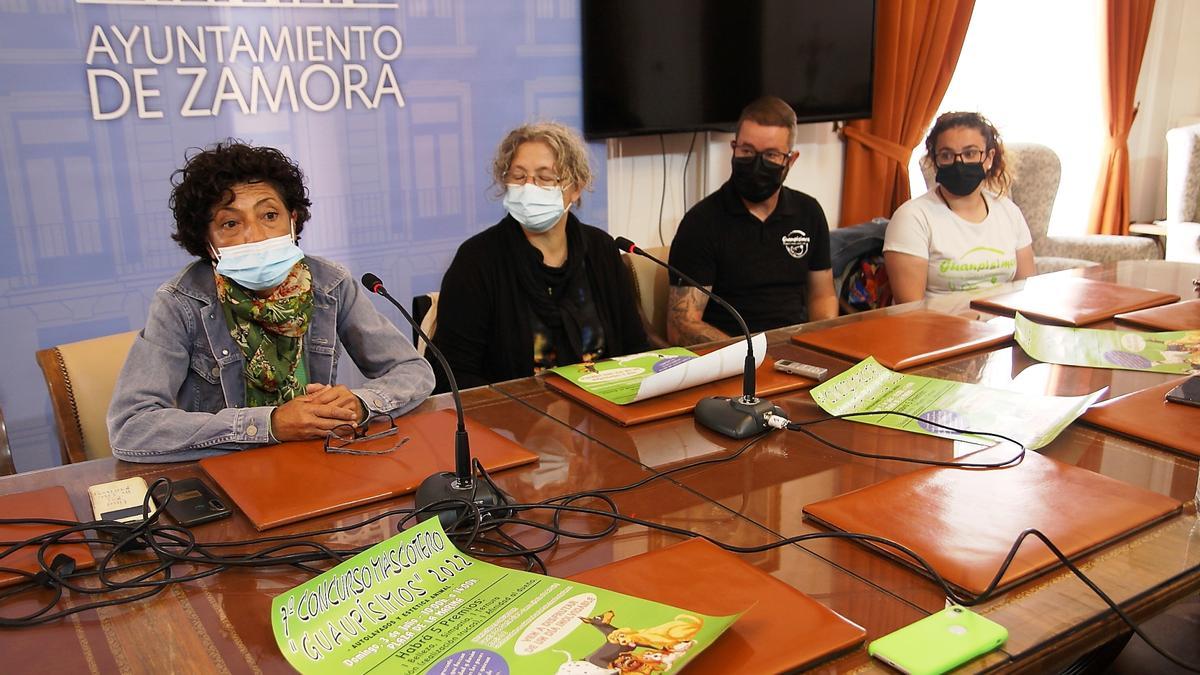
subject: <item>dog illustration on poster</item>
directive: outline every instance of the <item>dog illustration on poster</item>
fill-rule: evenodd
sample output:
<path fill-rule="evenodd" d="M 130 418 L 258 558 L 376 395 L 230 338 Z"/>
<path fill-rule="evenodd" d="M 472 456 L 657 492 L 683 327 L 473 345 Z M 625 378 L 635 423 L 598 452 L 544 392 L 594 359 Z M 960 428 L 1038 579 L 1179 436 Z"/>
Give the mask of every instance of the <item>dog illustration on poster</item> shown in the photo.
<path fill-rule="evenodd" d="M 605 643 L 593 652 L 586 660 L 595 666 L 614 670 L 624 675 L 639 673 L 646 675 L 665 672 L 670 669 L 675 661 L 688 651 L 695 643 L 693 639 L 703 625 L 703 619 L 689 614 L 677 614 L 674 619 L 655 626 L 644 628 L 617 627 L 612 622 L 616 615 L 611 609 L 599 615 L 586 618 L 580 617 L 581 621 L 599 630 L 605 637 Z"/>

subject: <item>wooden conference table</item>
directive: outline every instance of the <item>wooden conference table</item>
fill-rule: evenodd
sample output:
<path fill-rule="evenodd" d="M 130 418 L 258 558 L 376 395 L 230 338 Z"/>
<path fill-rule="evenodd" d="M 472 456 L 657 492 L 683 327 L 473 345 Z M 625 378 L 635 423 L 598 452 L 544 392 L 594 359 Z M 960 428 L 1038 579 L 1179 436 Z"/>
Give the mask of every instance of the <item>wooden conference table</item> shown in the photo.
<path fill-rule="evenodd" d="M 80 613 L 49 625 L 0 632 L 4 672 L 80 673 L 291 672 L 275 644 L 268 621 L 271 597 L 309 578 L 294 567 L 232 571 L 177 585 L 149 600 Z M 539 455 L 539 463 L 494 474 L 497 483 L 518 501 L 529 502 L 583 489 L 626 485 L 657 470 L 729 453 L 743 444 L 698 427 L 689 415 L 623 428 L 548 389 L 541 378 L 527 378 L 463 392 L 467 414 Z M 830 450 L 797 433 L 775 432 L 733 462 L 685 471 L 614 497 L 623 513 L 702 533 L 732 544 L 752 547 L 820 529 L 802 518 L 802 506 L 918 469 L 913 465 L 856 458 Z M 1200 531 L 1193 499 L 1198 461 L 1076 422 L 1041 453 L 1189 503 L 1182 513 L 1080 560 L 1084 571 L 1138 620 L 1144 620 L 1200 588 Z M 820 539 L 742 557 L 865 628 L 868 642 L 943 608 L 945 600 L 931 581 L 853 543 Z M 1051 672 L 1117 636 L 1124 629 L 1098 598 L 1065 569 L 1037 577 L 977 608 L 1010 631 L 1006 647 L 972 663 L 967 670 Z M 908 372 L 1043 394 L 1080 395 L 1109 385 L 1111 397 L 1164 382 L 1168 375 L 1057 366 L 1035 362 L 1012 343 Z M 105 459 L 1 478 L 0 494 L 64 485 L 78 514 L 89 514 L 88 485 L 133 476 L 178 478 L 203 474 L 195 463 L 147 465 Z M 566 541 L 543 555 L 553 576 L 566 576 L 680 541 L 679 537 L 626 524 L 612 535 L 595 541 Z M 1191 280 L 1200 275 L 1200 265 L 1141 260 L 1061 273 L 1163 290 L 1194 298 Z M 831 440 L 868 452 L 928 452 L 930 439 L 840 420 L 819 430 Z M 271 535 L 347 525 L 412 502 L 407 496 L 267 531 Z M 791 327 L 769 333 L 769 354 L 842 370 L 853 364 L 794 345 Z M 372 544 L 394 534 L 399 518 L 392 516 L 346 533 L 314 538 L 342 545 Z M 249 539 L 260 536 L 239 512 L 231 518 L 196 528 L 197 537 L 207 541 Z M 892 672 L 867 657 L 865 646 L 819 667 L 822 672 Z M 877 311 L 896 314 L 924 307 L 954 314 L 971 312 L 968 297 L 950 297 Z M 772 398 L 796 418 L 814 415 L 815 405 L 804 390 Z M 450 408 L 449 396 L 435 396 L 418 410 Z M 954 445 L 939 439 L 942 459 L 954 458 Z M 861 321 L 868 313 L 837 318 L 828 324 Z M 70 606 L 96 599 L 67 596 Z M 566 523 L 585 528 L 589 521 L 567 519 Z M 754 672 L 752 664 L 742 664 L 738 672 Z"/>

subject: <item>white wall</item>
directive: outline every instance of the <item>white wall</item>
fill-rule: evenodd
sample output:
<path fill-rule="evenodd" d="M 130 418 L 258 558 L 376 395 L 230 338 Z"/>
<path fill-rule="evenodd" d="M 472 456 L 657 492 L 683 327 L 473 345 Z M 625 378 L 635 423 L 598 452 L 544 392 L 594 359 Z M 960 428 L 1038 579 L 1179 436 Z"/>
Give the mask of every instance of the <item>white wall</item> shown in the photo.
<path fill-rule="evenodd" d="M 694 134 L 670 134 L 662 136 L 643 136 L 609 140 L 607 144 L 607 164 L 609 231 L 613 236 L 624 236 L 646 248 L 669 244 L 679 221 L 688 208 L 702 197 L 708 133 L 696 133 L 690 160 L 687 153 Z M 662 212 L 661 238 L 659 224 L 660 203 Z M 664 169 L 665 173 L 665 201 L 664 196 Z"/>
<path fill-rule="evenodd" d="M 844 159 L 844 143 L 835 131 L 832 122 L 799 125 L 795 149 L 800 154 L 785 180 L 785 185 L 813 196 L 820 203 L 831 226 L 836 227 L 840 214 L 840 205 Z M 707 193 L 714 191 L 728 179 L 732 149 L 730 145 L 734 134 L 713 134 L 709 163 Z"/>
<path fill-rule="evenodd" d="M 1181 124 L 1186 118 L 1200 116 L 1200 38 L 1200 3 L 1193 0 L 1157 0 L 1137 92 L 1140 107 L 1129 137 L 1131 176 L 1131 217 L 1134 222 L 1148 222 L 1165 217 L 1166 155 L 1165 134 L 1167 130 Z"/>
<path fill-rule="evenodd" d="M 635 137 L 610 140 L 607 145 L 609 228 L 610 234 L 625 236 L 645 247 L 660 246 L 659 211 L 663 195 L 663 146 L 666 150 L 666 187 L 662 210 L 661 241 L 669 244 L 680 220 L 688 208 L 717 189 L 729 178 L 732 133 L 701 132 L 696 134 L 691 159 L 687 157 L 693 133 Z M 845 147 L 830 123 L 800 125 L 796 149 L 800 154 L 785 182 L 787 186 L 810 194 L 821 204 L 832 227 L 838 222 Z"/>

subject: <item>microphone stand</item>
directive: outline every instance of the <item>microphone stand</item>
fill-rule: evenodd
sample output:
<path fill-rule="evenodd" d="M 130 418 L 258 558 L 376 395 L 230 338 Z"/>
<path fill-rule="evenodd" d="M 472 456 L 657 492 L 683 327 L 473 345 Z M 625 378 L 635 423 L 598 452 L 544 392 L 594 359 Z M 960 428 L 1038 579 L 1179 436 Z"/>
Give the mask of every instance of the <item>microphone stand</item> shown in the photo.
<path fill-rule="evenodd" d="M 756 368 L 751 334 L 741 314 L 728 303 L 673 266 L 649 254 L 624 237 L 617 237 L 615 241 L 619 250 L 644 257 L 674 273 L 689 285 L 699 290 L 728 311 L 737 321 L 745 337 L 747 348 L 743 371 L 743 393 L 740 398 L 724 397 L 711 397 L 699 400 L 693 414 L 697 422 L 712 430 L 735 439 L 741 439 L 756 435 L 768 429 L 767 418 L 776 415 L 785 417 L 785 412 L 767 400 L 756 397 Z"/>
<path fill-rule="evenodd" d="M 448 379 L 457 415 L 457 428 L 455 434 L 455 471 L 436 473 L 425 479 L 417 489 L 414 498 L 416 508 L 438 517 L 444 529 L 449 530 L 468 512 L 468 507 L 456 502 L 469 501 L 483 510 L 508 504 L 508 498 L 488 481 L 475 479 L 472 469 L 472 461 L 460 392 L 453 372 L 443 354 L 431 341 L 403 305 L 389 294 L 378 277 L 371 273 L 363 274 L 362 283 L 367 289 L 383 297 L 396 307 L 425 343 L 428 351 L 432 352 L 439 362 Z M 506 518 L 509 512 L 494 510 L 484 517 Z"/>

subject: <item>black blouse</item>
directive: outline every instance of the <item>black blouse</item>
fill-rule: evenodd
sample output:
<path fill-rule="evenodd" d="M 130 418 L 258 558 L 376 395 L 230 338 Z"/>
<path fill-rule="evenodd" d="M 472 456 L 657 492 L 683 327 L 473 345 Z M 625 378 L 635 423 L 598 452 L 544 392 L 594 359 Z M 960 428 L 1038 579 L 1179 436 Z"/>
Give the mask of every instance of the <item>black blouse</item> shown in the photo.
<path fill-rule="evenodd" d="M 532 248 L 516 221 L 507 215 L 500 223 L 468 239 L 459 248 L 442 281 L 434 343 L 444 352 L 461 389 L 534 375 L 534 318 L 545 320 L 548 300 L 531 290 L 531 284 L 546 283 L 539 269 L 541 257 L 529 258 Z M 613 240 L 605 231 L 581 223 L 573 214 L 567 215 L 568 261 L 563 270 L 578 269 L 579 284 L 585 284 L 587 297 L 603 337 L 604 357 L 619 356 L 650 348 L 639 315 L 631 281 Z M 448 391 L 448 381 L 435 363 L 438 379 L 436 392 Z"/>

